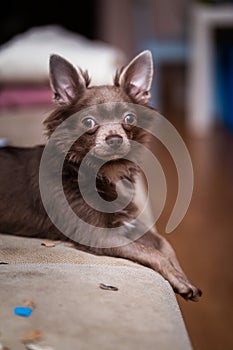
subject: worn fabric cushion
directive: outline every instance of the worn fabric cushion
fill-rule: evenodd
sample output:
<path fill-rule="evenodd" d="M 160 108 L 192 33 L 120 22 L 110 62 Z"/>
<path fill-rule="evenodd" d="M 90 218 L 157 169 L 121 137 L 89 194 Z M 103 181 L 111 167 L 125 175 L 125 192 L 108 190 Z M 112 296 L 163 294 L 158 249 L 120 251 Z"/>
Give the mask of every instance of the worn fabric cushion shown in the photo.
<path fill-rule="evenodd" d="M 168 282 L 164 280 L 162 276 L 149 269 L 123 259 L 96 256 L 76 250 L 71 247 L 60 242 L 55 242 L 55 247 L 49 248 L 41 245 L 43 240 L 0 235 L 0 261 L 9 265 L 0 265 L 0 281 L 1 285 L 0 294 L 1 305 L 0 320 L 1 343 L 11 349 L 24 350 L 25 346 L 20 339 L 30 330 L 40 330 L 43 334 L 43 339 L 36 343 L 39 349 L 61 350 L 68 349 L 90 350 L 94 349 L 111 350 L 121 349 L 126 350 L 156 349 L 160 350 L 167 349 L 187 350 L 192 348 L 175 296 Z M 24 318 L 14 315 L 14 307 L 22 305 L 24 299 L 30 299 L 35 303 L 36 307 L 29 318 Z M 118 292 L 99 289 L 99 283 L 103 283 L 118 287 Z"/>
<path fill-rule="evenodd" d="M 8 235 L 0 234 L 0 262 L 3 262 L 11 264 L 21 264 L 36 263 L 41 264 L 45 263 L 72 264 L 116 265 L 119 266 L 129 266 L 143 269 L 143 267 L 130 261 L 124 259 L 120 259 L 104 256 L 97 256 L 75 249 L 72 244 L 59 241 L 54 241 L 32 238 L 26 238 Z M 45 242 L 54 242 L 55 246 L 49 248 L 40 244 Z"/>

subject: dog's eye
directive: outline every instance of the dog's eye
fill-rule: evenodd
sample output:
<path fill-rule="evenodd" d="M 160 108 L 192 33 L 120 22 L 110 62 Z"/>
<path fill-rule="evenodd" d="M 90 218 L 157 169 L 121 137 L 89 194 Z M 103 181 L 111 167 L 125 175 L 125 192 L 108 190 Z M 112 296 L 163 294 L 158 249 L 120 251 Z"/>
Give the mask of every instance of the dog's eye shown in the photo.
<path fill-rule="evenodd" d="M 96 125 L 96 123 L 94 119 L 89 117 L 88 117 L 84 119 L 83 118 L 82 122 L 85 128 L 89 129 L 93 129 Z"/>
<path fill-rule="evenodd" d="M 136 116 L 134 114 L 130 113 L 128 113 L 124 118 L 124 124 L 129 125 L 135 125 L 136 121 Z"/>

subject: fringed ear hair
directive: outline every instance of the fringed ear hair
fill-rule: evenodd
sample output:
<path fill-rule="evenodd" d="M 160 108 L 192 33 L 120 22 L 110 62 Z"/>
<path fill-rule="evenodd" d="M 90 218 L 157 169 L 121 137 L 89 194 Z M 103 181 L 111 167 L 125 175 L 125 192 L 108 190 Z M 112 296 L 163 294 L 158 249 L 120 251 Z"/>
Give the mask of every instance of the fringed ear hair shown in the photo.
<path fill-rule="evenodd" d="M 72 65 L 72 64 L 62 57 L 54 54 L 50 56 L 50 82 L 54 95 L 54 100 L 62 105 L 71 103 L 78 97 L 83 93 L 86 87 L 86 83 L 85 78 L 80 70 Z"/>
<path fill-rule="evenodd" d="M 131 96 L 136 102 L 140 103 L 145 104 L 149 101 L 150 97 L 150 92 L 153 76 L 153 62 L 152 55 L 150 51 L 146 50 L 141 53 L 137 56 L 124 68 L 122 70 L 119 76 L 118 81 L 119 85 L 125 90 L 127 94 Z"/>

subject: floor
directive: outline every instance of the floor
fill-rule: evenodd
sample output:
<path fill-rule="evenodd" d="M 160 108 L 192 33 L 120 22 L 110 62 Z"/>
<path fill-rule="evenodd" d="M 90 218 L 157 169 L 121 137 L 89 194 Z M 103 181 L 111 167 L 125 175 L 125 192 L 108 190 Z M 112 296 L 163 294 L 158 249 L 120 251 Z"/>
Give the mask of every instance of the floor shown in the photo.
<path fill-rule="evenodd" d="M 169 235 L 164 234 L 172 244 L 187 275 L 203 292 L 203 296 L 198 303 L 186 302 L 177 297 L 195 350 L 233 349 L 233 335 L 232 331 L 233 317 L 233 134 L 221 128 L 216 128 L 205 139 L 197 139 L 187 136 L 184 130 L 182 121 L 174 119 L 172 121 L 183 137 L 189 150 L 193 164 L 195 181 L 192 201 L 184 219 L 174 232 Z M 158 223 L 159 231 L 163 233 L 176 196 L 177 182 L 175 167 L 164 148 L 156 143 L 154 151 L 163 166 L 168 184 L 168 195 L 165 209 Z"/>

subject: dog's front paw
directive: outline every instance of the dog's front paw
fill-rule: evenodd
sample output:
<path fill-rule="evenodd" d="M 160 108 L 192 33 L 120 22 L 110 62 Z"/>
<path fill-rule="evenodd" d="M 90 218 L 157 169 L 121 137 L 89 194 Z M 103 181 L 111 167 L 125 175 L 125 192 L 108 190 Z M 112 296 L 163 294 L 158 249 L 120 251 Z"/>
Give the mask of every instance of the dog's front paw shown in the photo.
<path fill-rule="evenodd" d="M 181 292 L 177 291 L 184 299 L 188 301 L 189 300 L 196 302 L 200 300 L 199 299 L 202 295 L 202 291 L 199 289 L 193 286 L 189 286 L 191 287 L 187 287 L 187 291 L 184 292 L 184 291 Z"/>
<path fill-rule="evenodd" d="M 179 294 L 181 296 L 186 300 L 188 301 L 189 300 L 197 302 L 201 296 L 202 295 L 202 291 L 196 287 L 192 285 L 188 279 L 184 274 L 179 271 L 175 270 L 174 269 L 172 275 L 170 272 L 168 280 L 172 286 L 175 293 Z"/>

